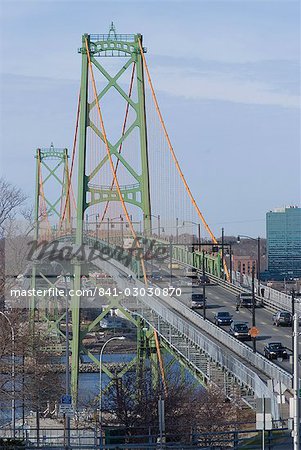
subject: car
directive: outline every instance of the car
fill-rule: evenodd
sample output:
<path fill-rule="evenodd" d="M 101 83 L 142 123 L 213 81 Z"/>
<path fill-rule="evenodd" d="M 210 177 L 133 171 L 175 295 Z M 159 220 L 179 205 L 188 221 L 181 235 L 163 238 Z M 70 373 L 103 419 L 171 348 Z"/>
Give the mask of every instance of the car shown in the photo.
<path fill-rule="evenodd" d="M 172 262 L 174 263 L 170 263 L 167 265 L 168 269 L 171 269 L 176 270 L 180 269 L 180 265 L 178 263 Z"/>
<path fill-rule="evenodd" d="M 151 279 L 156 281 L 160 281 L 162 280 L 162 276 L 161 272 L 157 271 L 153 271 L 151 275 Z"/>
<path fill-rule="evenodd" d="M 229 334 L 235 337 L 240 340 L 251 340 L 251 337 L 249 333 L 249 327 L 247 322 L 245 322 L 233 321 L 230 326 L 229 330 Z"/>
<path fill-rule="evenodd" d="M 186 267 L 184 271 L 184 275 L 187 277 L 193 278 L 197 278 L 197 273 L 196 268 L 192 267 Z"/>
<path fill-rule="evenodd" d="M 277 326 L 277 327 L 281 325 L 284 326 L 292 326 L 292 315 L 290 312 L 284 311 L 278 311 L 277 313 L 273 315 L 273 324 Z"/>
<path fill-rule="evenodd" d="M 206 305 L 206 302 L 207 298 L 204 299 L 204 297 L 202 293 L 194 293 L 192 294 L 191 295 L 191 308 L 193 309 L 200 308 L 204 306 L 204 300 Z"/>
<path fill-rule="evenodd" d="M 230 325 L 231 325 L 232 321 L 233 321 L 232 316 L 228 311 L 221 311 L 214 314 L 214 323 L 219 326 Z"/>
<path fill-rule="evenodd" d="M 288 355 L 286 347 L 283 346 L 281 342 L 272 342 L 267 344 L 264 348 L 264 354 L 269 360 L 280 358 L 287 359 Z"/>
<path fill-rule="evenodd" d="M 200 275 L 199 278 L 199 283 L 202 284 L 210 284 L 210 278 L 206 275 Z"/>

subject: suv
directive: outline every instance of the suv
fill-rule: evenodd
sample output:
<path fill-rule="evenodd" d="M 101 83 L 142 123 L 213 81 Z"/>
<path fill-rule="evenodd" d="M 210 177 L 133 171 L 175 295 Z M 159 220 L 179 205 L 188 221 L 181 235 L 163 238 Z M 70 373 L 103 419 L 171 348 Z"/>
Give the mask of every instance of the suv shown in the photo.
<path fill-rule="evenodd" d="M 225 311 L 223 312 L 217 312 L 214 317 L 214 323 L 219 326 L 230 325 L 232 322 L 232 316 L 229 312 Z"/>
<path fill-rule="evenodd" d="M 202 293 L 192 293 L 191 298 L 191 307 L 192 309 L 204 307 L 204 301 L 206 305 L 206 300 L 207 298 L 204 299 L 204 297 Z"/>
<path fill-rule="evenodd" d="M 273 315 L 273 324 L 277 326 L 278 327 L 279 325 L 288 326 L 292 326 L 292 316 L 290 312 L 284 311 L 278 311 L 277 313 Z"/>
<path fill-rule="evenodd" d="M 230 334 L 240 340 L 251 340 L 251 335 L 250 337 L 248 323 L 246 322 L 240 322 L 236 321 L 231 323 L 229 331 Z"/>

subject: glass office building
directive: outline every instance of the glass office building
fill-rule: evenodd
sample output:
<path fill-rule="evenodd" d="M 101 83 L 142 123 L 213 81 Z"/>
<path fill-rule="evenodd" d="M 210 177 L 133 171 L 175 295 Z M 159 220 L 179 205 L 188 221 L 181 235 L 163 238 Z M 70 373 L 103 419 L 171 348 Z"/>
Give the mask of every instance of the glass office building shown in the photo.
<path fill-rule="evenodd" d="M 266 214 L 267 255 L 268 257 L 268 269 L 270 272 L 282 274 L 284 278 L 291 277 L 301 277 L 301 208 L 294 206 L 282 208 L 271 211 Z"/>

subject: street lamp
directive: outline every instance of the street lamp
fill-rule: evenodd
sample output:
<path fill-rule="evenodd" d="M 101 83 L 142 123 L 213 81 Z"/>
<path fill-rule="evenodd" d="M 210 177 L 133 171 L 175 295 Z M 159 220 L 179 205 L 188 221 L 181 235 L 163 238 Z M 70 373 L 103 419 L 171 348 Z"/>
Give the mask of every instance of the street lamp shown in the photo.
<path fill-rule="evenodd" d="M 99 415 L 100 435 L 100 446 L 102 446 L 102 435 L 101 437 L 102 431 L 102 358 L 104 350 L 108 343 L 114 340 L 125 340 L 125 336 L 120 336 L 118 337 L 113 337 L 107 340 L 103 345 L 100 352 L 99 359 Z"/>
<path fill-rule="evenodd" d="M 200 223 L 198 223 L 191 221 L 184 221 L 183 224 L 184 227 L 186 223 L 189 223 L 197 226 L 198 228 L 198 238 L 199 250 L 200 252 L 201 238 L 201 227 Z"/>
<path fill-rule="evenodd" d="M 299 335 L 300 337 L 299 328 L 299 315 L 295 308 L 295 292 L 296 291 L 292 290 L 292 301 L 293 323 L 293 406 L 293 430 L 292 434 L 293 438 L 293 449 L 296 450 L 300 449 L 300 416 L 299 397 L 301 388 L 299 385 Z"/>
<path fill-rule="evenodd" d="M 232 245 L 233 244 L 229 243 L 225 245 L 228 247 L 230 247 L 226 249 L 226 253 L 225 256 L 228 257 L 229 257 L 230 265 L 230 282 L 231 284 L 233 280 L 232 273 Z"/>
<path fill-rule="evenodd" d="M 98 212 L 95 217 L 96 225 L 96 238 L 98 241 L 98 235 L 99 235 L 98 233 L 99 229 L 99 225 L 98 220 L 100 216 Z"/>
<path fill-rule="evenodd" d="M 174 237 L 170 236 L 169 241 L 169 255 L 170 263 L 169 261 L 170 267 L 170 285 L 172 285 L 172 276 L 173 278 L 172 269 L 172 250 L 173 242 L 173 238 Z"/>
<path fill-rule="evenodd" d="M 238 245 L 241 241 L 241 237 L 255 241 L 257 241 L 257 279 L 258 289 L 258 293 L 259 297 L 261 295 L 260 288 L 260 270 L 261 272 L 260 263 L 260 237 L 254 238 L 247 235 L 238 235 L 237 240 Z"/>
<path fill-rule="evenodd" d="M 145 215 L 145 218 L 149 216 L 149 217 L 153 217 L 157 219 L 158 223 L 158 227 L 155 229 L 158 229 L 158 236 L 160 239 L 160 228 L 161 230 L 160 223 L 160 215 L 159 215 L 147 214 L 149 215 Z M 155 230 L 152 229 L 147 230 L 145 231 L 151 231 L 151 232 Z"/>
<path fill-rule="evenodd" d="M 203 318 L 205 321 L 206 317 L 206 299 L 205 278 L 205 252 L 203 249 L 202 254 L 202 266 L 203 284 Z"/>
<path fill-rule="evenodd" d="M 12 344 L 12 369 L 11 373 L 12 377 L 12 385 L 13 389 L 12 402 L 12 424 L 13 438 L 15 434 L 15 382 L 15 335 L 13 327 L 11 321 L 7 315 L 1 311 L 0 312 L 0 313 L 7 321 L 9 325 L 11 330 Z"/>
<path fill-rule="evenodd" d="M 54 260 L 51 264 L 53 266 L 60 266 L 62 273 L 61 273 L 64 279 L 66 294 L 65 311 L 66 333 L 66 359 L 65 382 L 65 393 L 68 397 L 70 393 L 70 385 L 69 362 L 69 307 L 70 293 L 68 288 L 67 279 L 68 274 L 65 271 L 65 269 L 62 264 Z M 67 448 L 71 447 L 70 446 L 70 417 L 65 413 L 65 425 L 67 441 Z"/>
<path fill-rule="evenodd" d="M 255 293 L 255 288 L 254 284 L 255 272 L 254 263 L 252 266 L 252 327 L 255 327 L 256 325 L 255 308 L 256 304 Z M 253 348 L 253 352 L 256 353 L 256 336 L 252 336 Z"/>

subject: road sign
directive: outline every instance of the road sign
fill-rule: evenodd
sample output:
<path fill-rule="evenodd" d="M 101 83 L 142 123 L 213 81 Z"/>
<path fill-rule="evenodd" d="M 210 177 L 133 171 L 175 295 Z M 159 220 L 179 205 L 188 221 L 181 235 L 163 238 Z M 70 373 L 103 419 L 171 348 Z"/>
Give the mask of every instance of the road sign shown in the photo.
<path fill-rule="evenodd" d="M 61 405 L 71 405 L 72 403 L 72 396 L 68 394 L 66 394 L 61 397 Z"/>
<path fill-rule="evenodd" d="M 72 396 L 68 394 L 66 394 L 61 397 L 61 401 L 59 407 L 59 412 L 60 414 L 64 414 L 68 416 L 73 416 L 74 414 L 74 409 L 72 405 Z"/>
<path fill-rule="evenodd" d="M 74 414 L 74 409 L 72 405 L 68 404 L 60 404 L 59 409 L 59 414 L 64 414 L 68 416 L 73 416 Z"/>
<path fill-rule="evenodd" d="M 273 428 L 272 419 L 272 414 L 270 413 L 265 413 L 267 414 L 261 413 L 256 413 L 256 429 L 259 430 L 269 430 Z"/>
<path fill-rule="evenodd" d="M 254 338 L 258 336 L 259 335 L 259 331 L 257 327 L 253 326 L 254 327 L 251 327 L 249 331 L 249 335 Z"/>

